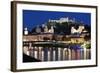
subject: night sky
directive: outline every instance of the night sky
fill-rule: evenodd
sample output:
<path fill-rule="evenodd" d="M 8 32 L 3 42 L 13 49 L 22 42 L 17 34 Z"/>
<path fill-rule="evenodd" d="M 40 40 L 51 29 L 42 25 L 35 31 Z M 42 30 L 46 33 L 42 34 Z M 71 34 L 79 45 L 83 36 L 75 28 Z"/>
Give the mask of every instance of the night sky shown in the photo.
<path fill-rule="evenodd" d="M 89 13 L 83 13 L 69 12 L 63 12 L 49 11 L 43 11 L 29 10 L 23 10 L 23 25 L 24 29 L 26 26 L 30 32 L 31 31 L 33 27 L 38 26 L 36 25 L 41 25 L 45 23 L 50 19 L 53 20 L 57 20 L 63 17 L 69 17 L 69 19 L 71 19 L 76 18 L 74 19 L 78 22 L 82 22 L 86 25 L 91 25 L 91 14 Z"/>

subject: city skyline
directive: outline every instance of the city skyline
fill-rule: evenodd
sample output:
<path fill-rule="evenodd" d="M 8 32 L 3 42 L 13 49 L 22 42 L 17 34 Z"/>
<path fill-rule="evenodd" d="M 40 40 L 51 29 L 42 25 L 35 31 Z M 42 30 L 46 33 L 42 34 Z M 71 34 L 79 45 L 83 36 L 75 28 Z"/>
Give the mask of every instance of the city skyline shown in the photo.
<path fill-rule="evenodd" d="M 37 62 L 52 61 L 56 61 L 73 60 L 80 60 L 91 59 L 91 39 L 90 35 L 91 27 L 91 14 L 89 13 L 64 12 L 48 11 L 43 11 L 23 10 L 23 27 L 24 31 L 23 38 L 23 62 Z M 27 57 L 30 57 L 31 60 L 27 60 L 30 59 Z M 46 26 L 41 26 L 44 25 Z M 33 35 L 30 35 L 31 34 Z"/>
<path fill-rule="evenodd" d="M 63 12 L 49 11 L 43 11 L 29 10 L 23 10 L 23 28 L 27 27 L 29 32 L 30 31 L 34 28 L 32 27 L 36 27 L 37 25 L 41 25 L 49 21 L 50 20 L 59 20 L 60 18 L 67 17 L 70 19 L 75 19 L 76 22 L 81 22 L 86 25 L 91 25 L 91 14 L 89 13 L 83 13 L 69 12 Z"/>

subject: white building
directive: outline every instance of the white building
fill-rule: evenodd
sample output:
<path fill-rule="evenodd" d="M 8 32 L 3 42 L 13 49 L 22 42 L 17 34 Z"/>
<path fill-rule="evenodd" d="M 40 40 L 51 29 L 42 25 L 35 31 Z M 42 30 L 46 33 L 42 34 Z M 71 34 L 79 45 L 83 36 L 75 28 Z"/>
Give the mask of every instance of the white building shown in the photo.
<path fill-rule="evenodd" d="M 25 28 L 24 29 L 24 35 L 28 35 L 28 31 L 27 27 Z"/>
<path fill-rule="evenodd" d="M 55 22 L 59 23 L 68 22 L 75 22 L 75 19 L 70 19 L 67 17 L 65 18 L 61 18 L 58 20 L 50 20 L 49 18 L 49 22 Z"/>
<path fill-rule="evenodd" d="M 36 29 L 36 33 L 41 33 L 41 28 L 37 26 Z"/>
<path fill-rule="evenodd" d="M 48 30 L 49 33 L 54 33 L 54 28 L 55 27 L 51 26 L 51 29 Z"/>
<path fill-rule="evenodd" d="M 78 27 L 80 28 L 76 29 L 73 27 L 71 27 L 71 34 L 77 33 L 81 34 L 85 28 L 84 26 L 80 26 Z"/>
<path fill-rule="evenodd" d="M 44 29 L 44 33 L 48 33 L 48 28 L 45 24 Z"/>

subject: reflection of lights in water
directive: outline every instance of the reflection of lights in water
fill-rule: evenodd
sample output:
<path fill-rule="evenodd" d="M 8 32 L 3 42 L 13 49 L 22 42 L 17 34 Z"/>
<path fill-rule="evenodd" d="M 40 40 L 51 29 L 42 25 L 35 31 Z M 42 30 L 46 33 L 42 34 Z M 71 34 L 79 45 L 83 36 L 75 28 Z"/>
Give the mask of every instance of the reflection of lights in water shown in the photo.
<path fill-rule="evenodd" d="M 86 59 L 86 43 L 82 44 L 81 47 L 83 48 L 82 52 L 84 50 L 83 54 L 83 56 L 84 54 L 83 59 Z"/>
<path fill-rule="evenodd" d="M 65 48 L 57 47 L 58 48 L 54 47 L 50 47 L 46 48 L 42 47 L 35 47 L 37 46 L 32 47 L 32 44 L 29 44 L 29 47 L 23 47 L 24 51 L 24 53 L 30 56 L 40 60 L 43 61 L 54 61 L 58 60 L 56 61 L 67 60 L 75 60 L 86 59 L 90 59 L 90 50 L 87 50 L 85 46 L 87 44 L 85 43 L 81 45 L 69 45 L 69 48 Z M 28 50 L 29 49 L 31 50 Z"/>
<path fill-rule="evenodd" d="M 42 61 L 44 61 L 44 51 L 42 49 Z"/>
<path fill-rule="evenodd" d="M 53 54 L 53 61 L 57 60 L 55 58 L 55 53 L 56 53 L 54 49 Z"/>
<path fill-rule="evenodd" d="M 48 51 L 48 61 L 50 61 L 50 51 Z"/>
<path fill-rule="evenodd" d="M 34 51 L 34 57 L 37 59 L 38 58 L 37 51 Z"/>
<path fill-rule="evenodd" d="M 42 60 L 42 47 L 39 47 L 39 60 Z"/>
<path fill-rule="evenodd" d="M 71 60 L 71 51 L 68 47 L 68 60 Z"/>
<path fill-rule="evenodd" d="M 64 48 L 63 51 L 63 60 L 65 60 L 66 56 L 66 52 L 67 48 Z"/>
<path fill-rule="evenodd" d="M 58 48 L 58 60 L 61 60 L 61 48 Z"/>

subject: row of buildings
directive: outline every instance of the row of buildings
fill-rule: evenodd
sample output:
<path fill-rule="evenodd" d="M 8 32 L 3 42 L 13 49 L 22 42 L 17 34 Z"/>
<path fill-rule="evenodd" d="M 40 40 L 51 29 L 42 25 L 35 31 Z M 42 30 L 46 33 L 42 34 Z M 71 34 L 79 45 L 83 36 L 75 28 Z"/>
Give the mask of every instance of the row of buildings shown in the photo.
<path fill-rule="evenodd" d="M 83 43 L 87 41 L 91 42 L 90 41 L 90 38 L 86 38 L 88 39 L 84 38 L 90 35 L 89 34 L 77 35 L 59 35 L 48 33 L 50 34 L 43 34 L 31 35 L 23 36 L 23 41 L 35 41 L 33 42 L 38 41 L 57 41 L 67 43 L 72 43 L 76 44 Z"/>
<path fill-rule="evenodd" d="M 61 18 L 58 20 L 51 20 L 49 19 L 48 23 L 49 23 L 49 27 L 49 29 L 47 25 L 48 25 L 47 23 L 45 26 L 44 23 L 41 27 L 41 29 L 37 24 L 35 31 L 34 33 L 33 31 L 33 35 L 35 33 L 55 33 L 55 29 L 54 28 L 58 27 L 54 25 L 57 23 L 61 24 L 65 22 L 66 22 L 65 26 L 66 25 L 69 25 L 67 23 L 71 23 L 70 22 L 74 24 L 75 23 L 76 25 L 75 19 L 72 20 L 67 17 L 68 18 Z M 83 25 L 79 25 L 77 29 L 73 26 L 69 29 L 66 29 L 66 31 L 71 31 L 71 34 L 75 34 L 75 33 L 79 34 L 88 32 L 85 28 L 85 26 Z M 27 27 L 25 28 L 24 29 L 24 35 L 28 35 L 29 33 L 27 32 L 29 32 Z M 43 28 L 43 32 L 42 30 Z M 59 29 L 60 29 L 60 28 L 59 27 Z M 32 32 L 31 31 L 31 33 L 32 33 Z"/>

